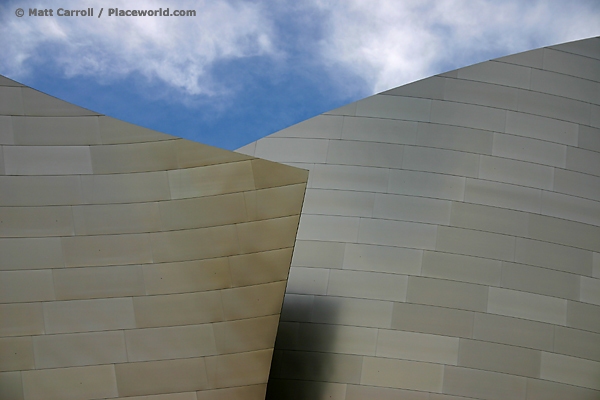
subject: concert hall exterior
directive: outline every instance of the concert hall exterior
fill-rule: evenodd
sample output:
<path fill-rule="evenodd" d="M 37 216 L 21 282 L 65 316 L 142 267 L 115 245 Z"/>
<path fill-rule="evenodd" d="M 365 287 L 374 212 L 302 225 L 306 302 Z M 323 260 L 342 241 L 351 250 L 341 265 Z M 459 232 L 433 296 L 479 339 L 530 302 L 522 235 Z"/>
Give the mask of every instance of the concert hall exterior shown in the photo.
<path fill-rule="evenodd" d="M 507 56 L 424 79 L 333 110 L 251 143 L 232 153 L 142 128 L 71 105 L 2 77 L 0 83 L 0 372 L 0 398 L 10 400 L 64 399 L 201 400 L 272 399 L 546 400 L 600 399 L 600 37 Z"/>

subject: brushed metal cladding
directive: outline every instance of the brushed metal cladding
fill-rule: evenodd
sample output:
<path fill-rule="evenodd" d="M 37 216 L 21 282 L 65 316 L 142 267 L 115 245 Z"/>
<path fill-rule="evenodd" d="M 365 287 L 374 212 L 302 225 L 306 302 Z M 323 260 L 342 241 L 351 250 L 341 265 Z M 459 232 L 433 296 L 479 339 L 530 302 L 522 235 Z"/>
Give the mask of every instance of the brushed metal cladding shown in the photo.
<path fill-rule="evenodd" d="M 503 57 L 435 76 L 381 93 L 323 114 L 243 147 L 238 152 L 310 168 L 309 179 L 276 345 L 267 398 L 356 400 L 373 398 L 458 399 L 600 399 L 600 132 L 600 36 Z"/>
<path fill-rule="evenodd" d="M 308 176 L 308 171 L 184 140 L 94 113 L 0 77 L 0 330 L 0 397 L 4 400 L 84 400 L 118 398 L 186 400 L 250 399 L 263 400 Z"/>

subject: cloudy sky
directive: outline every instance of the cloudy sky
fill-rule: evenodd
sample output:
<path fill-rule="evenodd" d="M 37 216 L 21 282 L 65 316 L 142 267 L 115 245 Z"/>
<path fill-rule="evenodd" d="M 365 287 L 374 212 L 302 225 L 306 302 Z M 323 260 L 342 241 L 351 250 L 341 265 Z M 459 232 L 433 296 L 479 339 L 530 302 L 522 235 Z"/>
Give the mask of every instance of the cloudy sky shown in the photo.
<path fill-rule="evenodd" d="M 242 1 L 112 0 L 2 0 L 0 4 L 0 74 L 47 93 L 98 112 L 163 132 L 228 149 L 234 149 L 298 122 L 367 96 L 435 74 L 505 55 L 540 47 L 600 35 L 600 1 L 596 0 L 527 0 L 407 0 L 399 1 L 351 0 Z M 195 10 L 196 16 L 108 16 L 109 8 L 124 10 Z M 58 16 L 58 8 L 74 10 L 93 8 L 94 17 Z M 29 16 L 29 8 L 53 9 L 53 16 Z M 26 12 L 21 19 L 14 14 L 19 7 Z"/>

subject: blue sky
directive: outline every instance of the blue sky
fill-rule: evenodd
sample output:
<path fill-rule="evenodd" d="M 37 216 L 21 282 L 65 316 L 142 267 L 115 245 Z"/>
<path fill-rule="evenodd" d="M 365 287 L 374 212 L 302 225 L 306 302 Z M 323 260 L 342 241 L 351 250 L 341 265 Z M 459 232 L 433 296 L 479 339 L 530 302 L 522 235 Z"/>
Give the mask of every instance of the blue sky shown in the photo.
<path fill-rule="evenodd" d="M 505 55 L 540 47 L 600 35 L 600 1 L 448 0 L 415 0 L 393 1 L 353 0 L 260 1 L 96 0 L 0 1 L 0 74 L 57 97 L 107 115 L 173 135 L 232 150 L 291 125 L 361 98 L 435 74 Z M 174 10 L 196 10 L 196 17 L 108 17 L 108 9 L 135 10 L 167 9 Z M 94 17 L 58 17 L 57 9 L 80 10 L 94 8 Z M 54 10 L 54 16 L 35 17 L 28 15 L 30 8 Z M 17 8 L 23 8 L 26 14 L 19 19 L 14 13 Z"/>

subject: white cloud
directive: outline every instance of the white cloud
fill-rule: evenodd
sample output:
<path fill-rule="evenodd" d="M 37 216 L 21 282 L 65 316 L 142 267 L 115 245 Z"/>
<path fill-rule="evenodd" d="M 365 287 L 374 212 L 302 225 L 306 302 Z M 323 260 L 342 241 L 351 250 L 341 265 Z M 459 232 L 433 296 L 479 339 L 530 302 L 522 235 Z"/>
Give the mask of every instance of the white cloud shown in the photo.
<path fill-rule="evenodd" d="M 510 0 L 506 1 L 484 0 L 413 0 L 395 1 L 349 0 L 342 3 L 315 0 L 314 5 L 329 14 L 329 31 L 320 44 L 321 53 L 332 69 L 345 68 L 366 79 L 373 93 L 381 91 L 437 73 L 445 66 L 451 69 L 492 58 L 543 46 L 600 35 L 600 9 L 594 2 L 532 1 Z"/>
<path fill-rule="evenodd" d="M 226 86 L 218 66 L 221 61 L 242 60 L 248 57 L 264 57 L 284 63 L 297 62 L 326 69 L 333 80 L 352 75 L 366 82 L 367 88 L 361 87 L 362 94 L 374 93 L 437 73 L 494 57 L 600 34 L 600 8 L 593 1 L 451 0 L 405 0 L 401 1 L 365 0 L 315 0 L 288 5 L 267 0 L 246 1 L 236 0 L 219 1 L 111 0 L 110 6 L 125 9 L 195 9 L 196 17 L 108 17 L 106 7 L 102 17 L 14 17 L 14 8 L 46 7 L 80 9 L 94 7 L 97 16 L 102 2 L 98 0 L 67 0 L 26 3 L 22 0 L 14 0 L 5 6 L 0 21 L 0 72 L 17 79 L 44 64 L 59 68 L 66 76 L 92 76 L 101 81 L 134 75 L 165 83 L 170 87 L 191 96 L 221 96 L 235 89 Z M 298 50 L 281 41 L 290 20 L 311 22 L 311 29 L 296 29 Z M 267 77 L 273 72 L 266 69 L 260 73 Z M 303 56 L 288 57 L 294 50 Z"/>
<path fill-rule="evenodd" d="M 15 78 L 26 75 L 34 63 L 56 64 L 67 76 L 88 75 L 103 80 L 135 74 L 139 74 L 149 79 L 157 79 L 192 95 L 210 95 L 221 94 L 227 90 L 216 81 L 210 71 L 215 62 L 252 56 L 277 55 L 272 43 L 273 30 L 272 25 L 264 16 L 260 4 L 243 2 L 209 1 L 134 1 L 114 0 L 110 2 L 110 8 L 155 10 L 161 8 L 196 10 L 196 17 L 108 17 L 108 9 L 104 8 L 102 18 L 96 18 L 100 11 L 98 1 L 61 0 L 60 2 L 33 2 L 29 3 L 15 2 L 5 7 L 0 34 L 0 48 L 3 54 L 0 64 L 2 72 Z M 56 15 L 58 5 L 65 9 L 81 9 L 94 8 L 95 17 L 28 17 L 29 8 L 53 8 Z M 25 9 L 26 17 L 16 18 L 13 11 L 17 6 Z"/>

